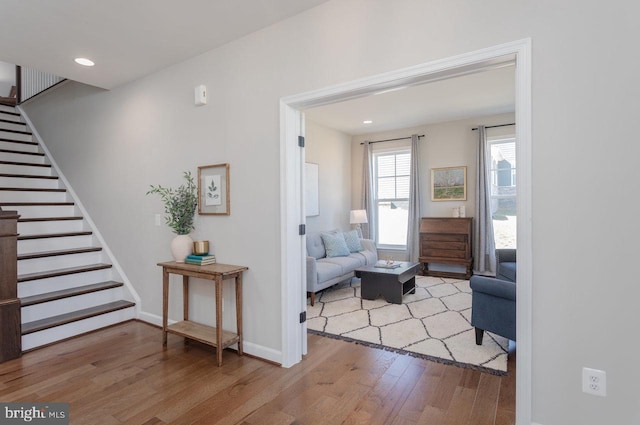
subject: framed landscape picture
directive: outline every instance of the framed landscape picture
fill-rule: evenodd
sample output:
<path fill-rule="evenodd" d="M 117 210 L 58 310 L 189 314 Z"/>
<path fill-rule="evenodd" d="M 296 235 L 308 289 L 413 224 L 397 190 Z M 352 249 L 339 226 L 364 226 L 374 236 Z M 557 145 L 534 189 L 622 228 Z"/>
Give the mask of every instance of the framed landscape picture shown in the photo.
<path fill-rule="evenodd" d="M 431 168 L 431 201 L 465 201 L 467 198 L 467 166 L 457 166 L 459 167 Z"/>
<path fill-rule="evenodd" d="M 230 215 L 230 196 L 229 191 L 230 185 L 229 168 L 229 164 L 216 164 L 198 167 L 198 213 L 202 215 Z"/>

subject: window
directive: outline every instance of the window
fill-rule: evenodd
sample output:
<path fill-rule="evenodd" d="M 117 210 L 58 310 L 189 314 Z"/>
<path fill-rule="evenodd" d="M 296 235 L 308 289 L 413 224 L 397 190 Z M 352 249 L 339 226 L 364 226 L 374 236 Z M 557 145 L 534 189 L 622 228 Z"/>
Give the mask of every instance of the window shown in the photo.
<path fill-rule="evenodd" d="M 491 207 L 493 215 L 494 236 L 496 248 L 516 248 L 516 168 L 515 137 L 489 140 L 491 159 L 491 169 L 490 173 L 491 185 Z"/>
<path fill-rule="evenodd" d="M 374 154 L 375 190 L 375 198 L 377 217 L 377 223 L 376 242 L 379 247 L 395 249 L 406 249 L 407 239 L 410 174 L 410 150 L 397 151 Z"/>

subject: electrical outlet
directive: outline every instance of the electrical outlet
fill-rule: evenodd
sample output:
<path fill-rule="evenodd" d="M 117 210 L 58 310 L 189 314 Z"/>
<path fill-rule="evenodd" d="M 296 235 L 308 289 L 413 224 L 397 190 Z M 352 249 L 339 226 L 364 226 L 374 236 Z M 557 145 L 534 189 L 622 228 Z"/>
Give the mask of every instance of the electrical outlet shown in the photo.
<path fill-rule="evenodd" d="M 606 372 L 602 370 L 593 369 L 591 368 L 583 367 L 582 372 L 582 388 L 583 392 L 604 397 L 606 396 Z"/>

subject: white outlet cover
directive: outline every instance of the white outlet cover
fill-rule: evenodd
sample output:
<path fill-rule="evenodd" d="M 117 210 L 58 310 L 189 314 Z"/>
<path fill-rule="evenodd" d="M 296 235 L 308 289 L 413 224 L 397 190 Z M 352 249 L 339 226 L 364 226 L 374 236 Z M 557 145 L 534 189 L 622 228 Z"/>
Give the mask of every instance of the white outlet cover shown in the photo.
<path fill-rule="evenodd" d="M 606 395 L 606 372 L 602 370 L 595 369 L 583 367 L 582 372 L 582 388 L 583 392 L 594 395 L 605 397 Z"/>

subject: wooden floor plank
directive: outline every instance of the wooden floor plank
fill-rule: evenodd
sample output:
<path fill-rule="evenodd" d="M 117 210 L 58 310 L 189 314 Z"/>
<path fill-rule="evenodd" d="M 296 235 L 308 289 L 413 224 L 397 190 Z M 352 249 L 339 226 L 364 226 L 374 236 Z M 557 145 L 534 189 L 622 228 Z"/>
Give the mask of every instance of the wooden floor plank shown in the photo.
<path fill-rule="evenodd" d="M 162 349 L 162 333 L 160 329 L 137 321 L 131 321 L 26 353 L 21 358 L 0 364 L 0 399 L 4 401 L 44 402 L 59 401 L 70 402 L 71 424 L 236 424 L 257 425 L 343 424 L 452 425 L 509 425 L 515 422 L 515 349 L 509 352 L 509 375 L 501 377 L 310 334 L 308 342 L 309 354 L 298 364 L 290 368 L 284 368 L 227 350 L 223 350 L 223 367 L 217 367 L 215 348 L 192 342 L 187 346 L 181 337 L 171 336 L 167 348 Z"/>

